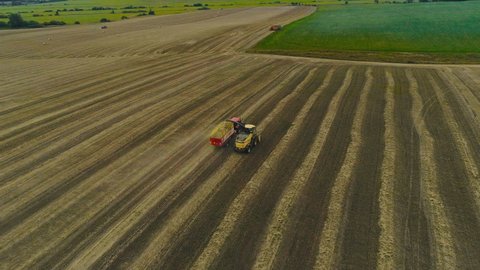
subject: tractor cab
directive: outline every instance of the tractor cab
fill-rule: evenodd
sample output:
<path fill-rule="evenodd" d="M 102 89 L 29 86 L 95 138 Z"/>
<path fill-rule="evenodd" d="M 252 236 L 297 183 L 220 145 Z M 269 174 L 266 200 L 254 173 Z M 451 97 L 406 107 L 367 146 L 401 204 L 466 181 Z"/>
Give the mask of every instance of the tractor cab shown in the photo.
<path fill-rule="evenodd" d="M 244 132 L 252 134 L 256 133 L 256 128 L 255 126 L 251 124 L 248 124 L 244 126 Z"/>
<path fill-rule="evenodd" d="M 235 144 L 235 150 L 241 152 L 245 152 L 250 153 L 253 148 L 260 141 L 260 137 L 257 133 L 256 126 L 249 124 L 245 124 L 247 125 L 243 125 L 236 137 Z"/>

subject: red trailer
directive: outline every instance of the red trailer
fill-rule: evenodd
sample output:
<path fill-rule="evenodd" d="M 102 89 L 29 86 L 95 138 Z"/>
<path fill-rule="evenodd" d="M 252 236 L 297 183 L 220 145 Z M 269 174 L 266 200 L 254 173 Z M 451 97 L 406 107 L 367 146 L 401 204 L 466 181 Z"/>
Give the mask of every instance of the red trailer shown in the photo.
<path fill-rule="evenodd" d="M 219 147 L 221 147 L 228 144 L 229 142 L 234 136 L 237 132 L 240 127 L 243 126 L 240 117 L 233 117 L 232 119 L 226 120 L 221 123 L 217 125 L 211 133 L 210 138 L 210 144 Z"/>

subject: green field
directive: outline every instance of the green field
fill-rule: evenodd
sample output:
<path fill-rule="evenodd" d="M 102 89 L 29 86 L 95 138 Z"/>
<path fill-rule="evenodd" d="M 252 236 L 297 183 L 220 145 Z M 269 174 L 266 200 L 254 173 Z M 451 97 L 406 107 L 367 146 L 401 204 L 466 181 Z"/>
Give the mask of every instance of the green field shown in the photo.
<path fill-rule="evenodd" d="M 0 15 L 6 16 L 10 13 L 21 13 L 23 19 L 37 21 L 41 23 L 53 20 L 63 21 L 68 24 L 72 24 L 78 20 L 81 24 L 98 22 L 102 17 L 113 21 L 120 20 L 123 15 L 129 18 L 134 18 L 150 9 L 154 10 L 156 15 L 175 14 L 180 13 L 197 11 L 200 7 L 192 5 L 195 3 L 201 3 L 205 7 L 212 9 L 258 6 L 271 6 L 288 5 L 292 1 L 260 0 L 230 1 L 224 0 L 211 0 L 207 1 L 195 0 L 185 0 L 181 1 L 171 0 L 158 1 L 148 0 L 70 0 L 66 1 L 38 4 L 31 4 L 19 6 L 0 6 Z M 92 10 L 93 7 L 105 7 L 114 9 L 114 15 L 111 10 Z M 295 2 L 315 4 L 315 1 L 305 0 L 295 0 Z M 0 18 L 0 22 L 7 22 L 8 18 Z M 336 3 L 336 1 L 329 0 L 322 3 Z M 129 6 L 138 7 L 143 8 L 136 8 L 124 9 Z M 70 11 L 73 9 L 83 9 L 79 11 Z M 59 9 L 59 15 L 54 14 Z"/>
<path fill-rule="evenodd" d="M 325 57 L 358 60 L 378 60 L 408 62 L 480 62 L 480 1 L 467 1 L 465 2 L 445 2 L 401 4 L 364 4 L 330 5 L 319 6 L 318 11 L 312 15 L 286 26 L 283 30 L 271 35 L 258 44 L 253 51 L 260 52 Z"/>
<path fill-rule="evenodd" d="M 10 13 L 20 13 L 25 20 L 34 20 L 41 23 L 53 20 L 65 21 L 68 24 L 72 24 L 76 21 L 82 23 L 92 23 L 99 22 L 102 17 L 113 21 L 120 20 L 123 15 L 129 18 L 138 17 L 140 14 L 148 12 L 150 8 L 155 11 L 155 15 L 173 14 L 194 11 L 199 7 L 187 7 L 184 5 L 193 3 L 193 1 L 186 1 L 181 3 L 176 1 L 160 1 L 138 0 L 70 0 L 66 1 L 38 4 L 33 4 L 18 6 L 0 6 L 0 15 L 6 15 Z M 95 7 L 113 8 L 114 13 L 110 10 L 91 10 Z M 70 11 L 73 9 L 82 9 L 79 11 Z M 126 9 L 128 6 L 139 7 Z M 54 14 L 59 9 L 59 15 Z M 6 23 L 7 19 L 0 19 Z"/>

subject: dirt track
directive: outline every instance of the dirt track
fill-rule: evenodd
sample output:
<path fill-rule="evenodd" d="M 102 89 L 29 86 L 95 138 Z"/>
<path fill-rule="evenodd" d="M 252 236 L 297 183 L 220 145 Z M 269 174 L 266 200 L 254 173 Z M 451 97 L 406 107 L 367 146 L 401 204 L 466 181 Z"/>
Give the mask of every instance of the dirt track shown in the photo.
<path fill-rule="evenodd" d="M 0 269 L 128 268 L 185 269 L 244 269 L 248 268 L 321 269 L 355 268 L 360 269 L 480 269 L 480 68 L 472 66 L 417 66 L 346 62 L 245 54 L 245 50 L 267 34 L 270 23 L 285 23 L 307 15 L 312 9 L 286 7 L 211 11 L 111 23 L 105 31 L 94 25 L 60 28 L 0 32 Z M 208 132 L 220 120 L 237 115 L 259 125 L 264 141 L 249 155 L 237 154 L 228 149 L 214 149 L 208 145 Z"/>

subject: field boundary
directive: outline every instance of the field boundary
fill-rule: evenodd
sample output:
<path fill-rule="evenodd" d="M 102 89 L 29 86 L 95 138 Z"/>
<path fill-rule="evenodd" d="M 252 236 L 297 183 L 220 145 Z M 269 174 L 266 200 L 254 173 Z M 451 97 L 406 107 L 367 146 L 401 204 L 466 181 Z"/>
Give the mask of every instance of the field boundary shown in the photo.
<path fill-rule="evenodd" d="M 246 51 L 249 53 L 265 54 L 315 58 L 334 60 L 340 60 L 360 62 L 374 62 L 387 63 L 412 64 L 476 64 L 476 65 L 480 64 L 480 53 L 434 53 L 412 52 L 396 52 L 374 51 L 331 51 L 327 50 L 323 51 L 306 51 L 284 50 L 268 50 L 252 48 Z"/>

